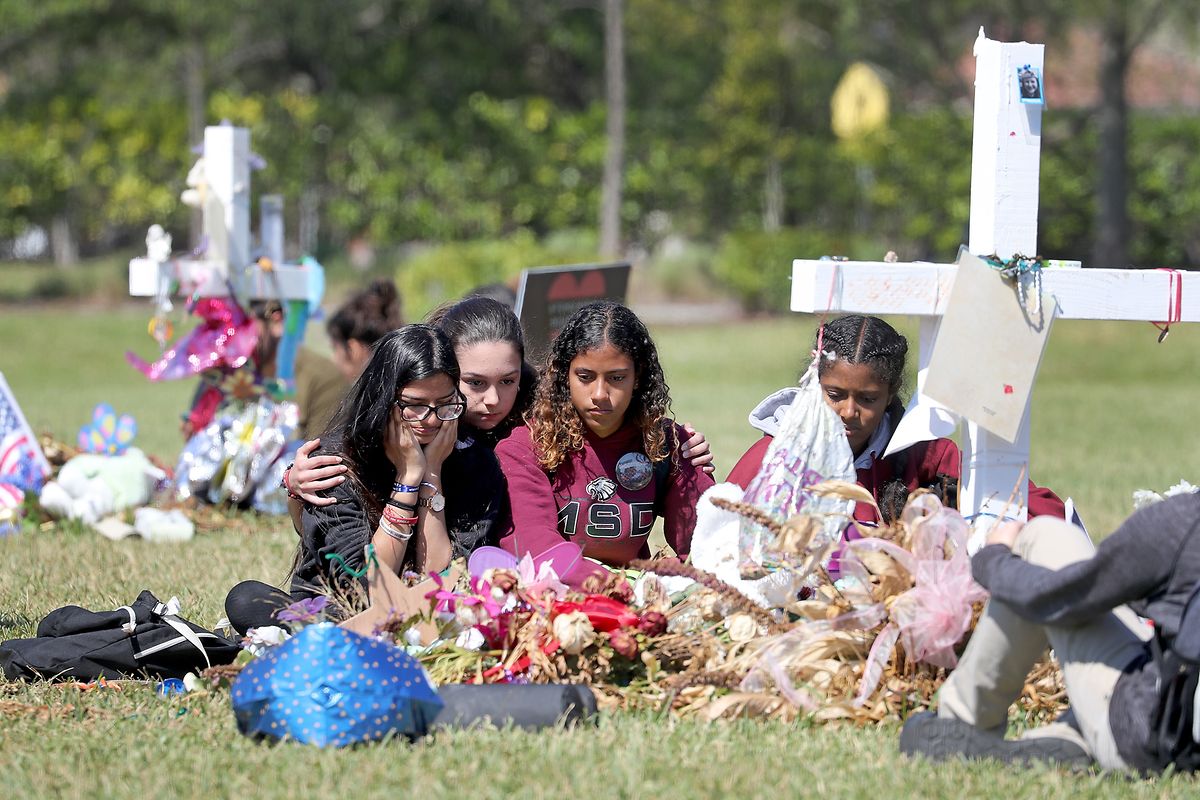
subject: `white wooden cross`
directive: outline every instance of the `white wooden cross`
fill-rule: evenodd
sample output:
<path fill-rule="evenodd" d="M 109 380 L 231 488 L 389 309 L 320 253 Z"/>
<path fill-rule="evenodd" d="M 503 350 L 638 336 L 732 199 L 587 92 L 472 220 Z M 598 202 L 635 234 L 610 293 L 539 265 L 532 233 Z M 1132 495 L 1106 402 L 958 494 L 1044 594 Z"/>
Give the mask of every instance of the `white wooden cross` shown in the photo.
<path fill-rule="evenodd" d="M 203 157 L 188 177 L 201 206 L 206 249 L 200 258 L 170 256 L 170 237 L 164 237 L 166 247 L 152 247 L 148 236 L 148 257 L 132 259 L 129 266 L 129 295 L 159 298 L 160 311 L 170 310 L 169 296 L 173 291 L 187 297 L 224 297 L 232 291 L 239 300 L 276 300 L 288 307 L 288 315 L 295 321 L 288 324 L 276 353 L 276 375 L 289 387 L 294 376 L 294 357 L 305 331 L 304 323 L 324 292 L 324 273 L 320 265 L 308 258 L 301 264 L 284 264 L 284 228 L 282 196 L 265 194 L 260 200 L 262 249 L 270 264 L 251 261 L 250 202 L 251 151 L 249 130 L 222 124 L 205 128 Z"/>
<path fill-rule="evenodd" d="M 981 28 L 975 47 L 977 66 L 974 120 L 969 251 L 977 255 L 996 254 L 1002 258 L 1036 254 L 1039 167 L 1042 106 L 1017 102 L 1016 69 L 1027 64 L 1042 69 L 1044 44 L 1002 43 L 986 39 Z M 797 260 L 793 262 L 791 310 L 812 313 L 830 312 L 919 316 L 920 346 L 917 394 L 910 405 L 924 410 L 938 405 L 926 398 L 918 405 L 939 323 L 953 285 L 956 266 L 945 264 Z M 1043 290 L 1058 300 L 1058 318 L 1200 322 L 1200 273 L 1145 270 L 1048 268 L 1043 271 Z M 1028 474 L 1030 445 L 1028 404 L 1016 440 L 1011 444 L 968 421 L 962 445 L 963 461 L 960 507 L 964 516 L 1001 514 L 1015 486 L 1019 488 L 1023 517 L 1027 488 L 1019 476 Z"/>
<path fill-rule="evenodd" d="M 231 285 L 240 299 L 304 300 L 311 297 L 310 283 L 314 278 L 314 270 L 308 266 L 283 264 L 283 233 L 282 200 L 277 196 L 265 196 L 261 199 L 263 251 L 272 259 L 272 269 L 266 270 L 251 262 L 250 201 L 250 137 L 248 129 L 224 125 L 206 127 L 204 139 L 203 170 L 194 177 L 198 184 L 207 248 L 201 258 L 180 257 L 161 260 L 151 257 L 131 259 L 129 273 L 130 296 L 151 297 L 162 295 L 164 286 L 176 283 L 180 295 L 226 296 Z"/>

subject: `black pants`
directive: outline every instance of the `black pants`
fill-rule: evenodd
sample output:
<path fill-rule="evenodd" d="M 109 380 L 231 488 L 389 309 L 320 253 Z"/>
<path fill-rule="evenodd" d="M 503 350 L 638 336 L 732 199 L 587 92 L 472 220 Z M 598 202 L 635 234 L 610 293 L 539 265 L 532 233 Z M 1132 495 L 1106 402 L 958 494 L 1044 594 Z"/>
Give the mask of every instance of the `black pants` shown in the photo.
<path fill-rule="evenodd" d="M 250 628 L 272 626 L 289 627 L 276 619 L 275 613 L 296 601 L 292 596 L 278 588 L 259 581 L 250 580 L 239 583 L 228 592 L 225 602 L 225 613 L 233 628 L 240 634 L 245 635 Z"/>

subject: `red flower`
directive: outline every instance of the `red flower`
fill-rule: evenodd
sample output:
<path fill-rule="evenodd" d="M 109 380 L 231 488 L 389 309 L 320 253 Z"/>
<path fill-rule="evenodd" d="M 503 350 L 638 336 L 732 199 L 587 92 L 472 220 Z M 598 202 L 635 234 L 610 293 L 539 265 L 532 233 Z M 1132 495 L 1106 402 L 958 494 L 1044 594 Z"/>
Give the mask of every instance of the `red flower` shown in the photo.
<path fill-rule="evenodd" d="M 667 628 L 667 619 L 666 615 L 660 612 L 651 610 L 644 613 L 641 618 L 637 626 L 639 631 L 650 637 L 659 636 L 666 632 Z"/>
<path fill-rule="evenodd" d="M 563 601 L 554 603 L 553 608 L 554 615 L 582 610 L 597 631 L 608 632 L 629 626 L 636 626 L 640 619 L 623 603 L 601 595 L 589 595 L 580 603 Z"/>
<path fill-rule="evenodd" d="M 634 601 L 635 597 L 633 588 L 627 580 L 622 576 L 617 576 L 618 580 L 613 582 L 606 593 L 611 598 L 628 605 Z"/>
<path fill-rule="evenodd" d="M 610 633 L 610 643 L 615 652 L 633 661 L 638 656 L 638 646 L 635 638 L 628 630 L 620 629 Z"/>

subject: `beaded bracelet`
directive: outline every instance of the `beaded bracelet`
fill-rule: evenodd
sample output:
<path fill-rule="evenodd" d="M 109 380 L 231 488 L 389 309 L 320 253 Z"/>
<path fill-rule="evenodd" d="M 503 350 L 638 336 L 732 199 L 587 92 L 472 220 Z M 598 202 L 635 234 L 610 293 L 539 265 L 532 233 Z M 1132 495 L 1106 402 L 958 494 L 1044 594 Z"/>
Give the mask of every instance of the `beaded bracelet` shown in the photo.
<path fill-rule="evenodd" d="M 303 500 L 298 494 L 294 493 L 289 484 L 290 471 L 294 465 L 294 461 L 293 463 L 289 463 L 283 472 L 280 483 L 282 488 L 284 488 L 289 498 L 301 501 Z"/>
<path fill-rule="evenodd" d="M 397 482 L 393 484 L 393 493 L 415 493 L 419 492 L 420 486 L 412 486 Z"/>
<path fill-rule="evenodd" d="M 386 519 L 381 518 L 379 528 L 387 535 L 395 540 L 402 542 L 406 542 L 411 538 L 413 533 L 411 529 L 406 533 L 394 527 L 388 523 Z"/>

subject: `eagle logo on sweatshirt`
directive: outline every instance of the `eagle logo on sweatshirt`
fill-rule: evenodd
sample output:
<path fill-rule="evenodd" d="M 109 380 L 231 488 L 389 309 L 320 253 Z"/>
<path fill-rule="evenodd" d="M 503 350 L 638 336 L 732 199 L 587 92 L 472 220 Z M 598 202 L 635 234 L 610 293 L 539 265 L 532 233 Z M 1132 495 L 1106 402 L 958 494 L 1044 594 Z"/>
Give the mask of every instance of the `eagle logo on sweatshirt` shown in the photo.
<path fill-rule="evenodd" d="M 598 477 L 589 482 L 586 487 L 587 494 L 595 501 L 600 502 L 606 501 L 614 495 L 618 486 L 611 478 L 605 477 Z"/>

